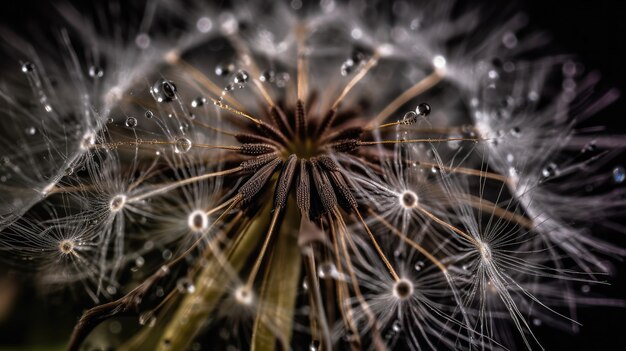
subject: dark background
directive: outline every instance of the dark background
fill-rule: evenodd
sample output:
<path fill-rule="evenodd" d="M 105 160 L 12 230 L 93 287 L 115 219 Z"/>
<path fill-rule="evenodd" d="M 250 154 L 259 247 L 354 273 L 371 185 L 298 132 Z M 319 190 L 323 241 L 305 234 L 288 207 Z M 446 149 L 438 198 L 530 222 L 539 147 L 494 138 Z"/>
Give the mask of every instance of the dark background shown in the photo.
<path fill-rule="evenodd" d="M 597 0 L 593 1 L 577 0 L 526 0 L 521 2 L 520 8 L 528 13 L 532 28 L 542 29 L 551 34 L 554 45 L 559 51 L 577 54 L 587 69 L 601 71 L 604 88 L 617 87 L 622 93 L 626 93 L 626 12 L 622 7 L 622 1 L 612 0 Z M 547 350 L 626 350 L 626 308 L 606 307 L 582 307 L 579 311 L 577 320 L 583 324 L 579 333 L 575 334 L 562 332 L 548 328 L 537 328 L 537 336 Z M 16 29 L 24 27 L 28 20 L 35 17 L 40 21 L 45 21 L 46 13 L 40 13 L 42 2 L 31 0 L 3 2 L 0 12 L 0 26 Z M 618 299 L 626 299 L 626 266 L 623 262 L 615 261 L 616 276 L 610 279 L 612 286 L 592 287 L 592 292 Z M 601 117 L 607 126 L 624 128 L 626 117 L 626 102 L 622 99 L 601 112 Z M 30 314 L 58 312 L 58 306 L 49 306 L 58 302 L 44 301 L 35 305 L 44 304 L 44 309 L 23 312 L 21 318 L 33 318 Z M 0 345 L 12 339 L 10 334 L 20 332 L 11 330 L 10 326 L 0 321 Z M 37 298 L 31 294 L 26 294 L 20 300 L 20 304 Z M 73 307 L 65 310 L 66 318 L 68 313 L 79 313 L 79 308 Z M 505 1 L 493 1 L 496 7 L 504 6 Z M 46 30 L 45 22 L 40 22 L 39 26 L 42 31 Z M 624 235 L 616 240 L 626 243 Z"/>

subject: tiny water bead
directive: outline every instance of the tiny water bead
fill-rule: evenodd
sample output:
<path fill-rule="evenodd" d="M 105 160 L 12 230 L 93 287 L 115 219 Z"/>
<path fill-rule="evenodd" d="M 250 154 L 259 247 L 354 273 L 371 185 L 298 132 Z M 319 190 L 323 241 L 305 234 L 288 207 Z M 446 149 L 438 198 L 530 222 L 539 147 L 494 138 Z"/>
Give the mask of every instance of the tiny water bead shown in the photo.
<path fill-rule="evenodd" d="M 90 77 L 95 79 L 100 78 L 102 78 L 104 74 L 104 70 L 100 67 L 96 66 L 90 66 L 88 72 L 88 73 Z"/>
<path fill-rule="evenodd" d="M 146 118 L 151 119 L 154 115 L 154 113 L 152 111 L 148 110 L 147 110 L 144 115 Z"/>
<path fill-rule="evenodd" d="M 276 73 L 272 70 L 266 70 L 260 75 L 259 79 L 261 82 L 272 83 L 274 82 L 276 77 Z"/>
<path fill-rule="evenodd" d="M 21 66 L 21 70 L 22 72 L 27 74 L 33 72 L 34 70 L 34 64 L 33 64 L 30 62 L 24 62 Z"/>
<path fill-rule="evenodd" d="M 623 183 L 626 179 L 626 171 L 624 167 L 622 166 L 618 166 L 613 169 L 612 173 L 613 181 L 618 184 L 619 184 Z"/>
<path fill-rule="evenodd" d="M 365 59 L 366 55 L 362 51 L 355 49 L 352 53 L 350 57 L 343 62 L 341 66 L 341 75 L 346 76 L 354 72 Z"/>
<path fill-rule="evenodd" d="M 338 272 L 335 266 L 332 262 L 324 262 L 319 265 L 318 270 L 318 274 L 319 278 L 324 279 L 331 279 L 338 278 Z"/>
<path fill-rule="evenodd" d="M 31 136 L 36 134 L 37 130 L 35 127 L 30 127 L 26 128 L 26 131 L 25 131 L 27 135 L 31 135 Z"/>
<path fill-rule="evenodd" d="M 148 311 L 141 314 L 140 313 L 139 319 L 139 323 L 140 325 L 144 325 L 150 328 L 152 328 L 156 323 L 156 317 L 155 317 L 153 312 L 152 311 Z"/>
<path fill-rule="evenodd" d="M 153 85 L 150 90 L 150 92 L 155 100 L 158 102 L 169 102 L 173 100 L 176 96 L 176 90 L 177 92 L 176 86 L 173 82 L 163 79 L 158 79 Z"/>
<path fill-rule="evenodd" d="M 175 153 L 179 154 L 188 152 L 191 149 L 192 145 L 191 141 L 187 138 L 183 137 L 179 137 L 181 138 L 176 139 L 174 146 L 175 146 Z"/>
<path fill-rule="evenodd" d="M 191 293 L 195 292 L 195 286 L 189 278 L 185 277 L 178 280 L 176 286 L 177 290 L 182 293 Z"/>
<path fill-rule="evenodd" d="M 218 64 L 215 68 L 215 74 L 218 76 L 225 76 L 231 74 L 235 69 L 235 65 L 232 63 L 220 63 L 222 64 Z"/>
<path fill-rule="evenodd" d="M 242 85 L 243 84 L 247 83 L 249 78 L 249 74 L 247 72 L 243 70 L 239 70 L 235 75 L 233 79 L 234 83 Z"/>
<path fill-rule="evenodd" d="M 196 25 L 197 30 L 202 33 L 207 33 L 212 29 L 213 25 L 213 24 L 210 18 L 206 17 L 202 17 L 197 20 Z"/>
<path fill-rule="evenodd" d="M 192 108 L 197 108 L 203 106 L 207 103 L 207 99 L 204 97 L 198 97 L 193 100 L 192 100 L 191 104 L 190 104 Z"/>
<path fill-rule="evenodd" d="M 558 175 L 558 167 L 555 163 L 551 162 L 543 168 L 542 173 L 543 177 L 547 178 L 552 177 Z"/>
<path fill-rule="evenodd" d="M 427 103 L 421 103 L 416 107 L 415 111 L 419 116 L 424 117 L 428 116 L 430 114 L 431 110 L 431 106 Z"/>
<path fill-rule="evenodd" d="M 134 117 L 128 117 L 125 122 L 125 125 L 130 128 L 135 128 L 137 126 L 138 122 L 136 118 Z"/>

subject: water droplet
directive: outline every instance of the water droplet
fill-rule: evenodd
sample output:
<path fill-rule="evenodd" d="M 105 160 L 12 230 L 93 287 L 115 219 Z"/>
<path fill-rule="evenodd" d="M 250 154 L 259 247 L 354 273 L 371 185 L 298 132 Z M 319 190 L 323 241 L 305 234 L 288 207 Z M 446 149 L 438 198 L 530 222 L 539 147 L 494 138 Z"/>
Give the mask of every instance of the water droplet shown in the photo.
<path fill-rule="evenodd" d="M 429 115 L 431 111 L 431 106 L 427 103 L 420 103 L 416 108 L 415 112 L 419 115 L 423 117 L 425 117 Z"/>
<path fill-rule="evenodd" d="M 152 111 L 148 110 L 147 110 L 144 115 L 145 115 L 146 118 L 151 119 L 154 115 Z"/>
<path fill-rule="evenodd" d="M 202 17 L 197 20 L 196 25 L 197 30 L 202 33 L 206 33 L 210 31 L 212 28 L 212 20 L 207 17 Z"/>
<path fill-rule="evenodd" d="M 228 84 L 224 87 L 224 91 L 227 92 L 233 91 L 235 88 L 234 84 Z"/>
<path fill-rule="evenodd" d="M 243 70 L 239 70 L 235 75 L 233 79 L 234 83 L 242 85 L 248 82 L 249 76 L 247 72 Z"/>
<path fill-rule="evenodd" d="M 618 166 L 613 169 L 612 174 L 614 182 L 620 184 L 624 182 L 625 179 L 626 181 L 626 171 L 623 166 Z"/>
<path fill-rule="evenodd" d="M 164 79 L 160 79 L 154 83 L 150 90 L 153 97 L 157 102 L 169 102 L 173 100 L 176 96 L 176 92 L 177 90 L 175 84 L 171 81 L 169 81 Z"/>
<path fill-rule="evenodd" d="M 106 287 L 106 289 L 107 293 L 111 295 L 115 295 L 117 292 L 117 288 L 114 286 L 110 285 Z"/>
<path fill-rule="evenodd" d="M 537 326 L 538 327 L 542 325 L 542 321 L 541 320 L 537 318 L 533 318 L 532 322 L 534 326 Z"/>
<path fill-rule="evenodd" d="M 331 262 L 324 262 L 319 265 L 318 270 L 318 274 L 319 278 L 325 279 L 338 278 L 338 272 L 336 269 L 335 265 Z"/>
<path fill-rule="evenodd" d="M 318 351 L 320 347 L 320 341 L 318 340 L 312 340 L 309 346 L 309 351 Z"/>
<path fill-rule="evenodd" d="M 422 270 L 424 266 L 424 262 L 423 261 L 419 261 L 415 264 L 414 268 L 416 271 L 420 271 Z"/>
<path fill-rule="evenodd" d="M 260 75 L 259 79 L 261 82 L 265 82 L 270 83 L 274 82 L 275 80 L 276 73 L 272 70 L 266 70 Z"/>
<path fill-rule="evenodd" d="M 521 128 L 519 127 L 513 127 L 511 130 L 511 135 L 515 137 L 520 137 L 521 135 Z"/>
<path fill-rule="evenodd" d="M 192 100 L 191 105 L 191 107 L 196 108 L 200 107 L 206 104 L 207 100 L 206 98 L 202 97 L 197 97 L 196 99 Z"/>
<path fill-rule="evenodd" d="M 342 63 L 340 71 L 342 76 L 346 76 L 350 74 L 354 71 L 356 65 L 354 61 L 350 58 L 348 59 Z"/>
<path fill-rule="evenodd" d="M 392 330 L 397 333 L 401 331 L 401 322 L 398 320 L 397 320 L 393 322 L 392 326 Z"/>
<path fill-rule="evenodd" d="M 195 286 L 191 281 L 189 278 L 185 277 L 178 280 L 176 286 L 178 291 L 182 293 L 191 293 L 195 292 Z"/>
<path fill-rule="evenodd" d="M 135 40 L 135 44 L 141 49 L 145 49 L 149 47 L 150 45 L 151 40 L 148 34 L 144 33 L 140 33 L 140 34 L 136 36 Z"/>
<path fill-rule="evenodd" d="M 224 76 L 228 75 L 234 71 L 236 66 L 232 63 L 221 63 L 223 64 L 218 64 L 215 69 L 215 74 L 219 76 Z"/>
<path fill-rule="evenodd" d="M 192 144 L 190 140 L 184 137 L 181 137 L 175 140 L 175 152 L 181 154 L 179 153 L 184 153 L 188 152 L 191 148 Z"/>
<path fill-rule="evenodd" d="M 581 286 L 581 291 L 584 293 L 589 293 L 591 289 L 589 285 L 585 284 Z"/>
<path fill-rule="evenodd" d="M 518 40 L 516 36 L 513 32 L 505 32 L 503 35 L 502 39 L 502 43 L 506 48 L 511 49 L 517 46 Z"/>
<path fill-rule="evenodd" d="M 140 325 L 144 325 L 150 328 L 152 328 L 156 323 L 156 317 L 154 316 L 152 311 L 148 311 L 141 314 L 140 313 L 139 319 L 139 323 Z"/>
<path fill-rule="evenodd" d="M 558 168 L 556 164 L 552 162 L 551 161 L 542 171 L 542 176 L 546 178 L 556 176 L 558 173 Z"/>
<path fill-rule="evenodd" d="M 135 128 L 137 125 L 137 119 L 134 117 L 128 117 L 125 122 L 125 125 L 130 128 Z"/>
<path fill-rule="evenodd" d="M 284 88 L 288 83 L 290 79 L 290 75 L 286 72 L 282 72 L 276 75 L 275 83 L 278 88 Z"/>
<path fill-rule="evenodd" d="M 91 78 L 102 78 L 104 74 L 104 72 L 102 68 L 97 66 L 90 66 L 88 72 L 88 73 Z"/>
<path fill-rule="evenodd" d="M 406 125 L 410 125 L 416 123 L 418 115 L 413 111 L 406 112 L 401 121 L 402 124 Z"/>
<path fill-rule="evenodd" d="M 34 64 L 33 64 L 30 62 L 24 62 L 21 66 L 21 70 L 22 72 L 27 74 L 33 72 L 34 70 Z"/>
<path fill-rule="evenodd" d="M 31 136 L 36 134 L 37 130 L 35 127 L 29 127 L 27 128 L 26 129 L 26 133 L 27 135 L 31 135 Z"/>
<path fill-rule="evenodd" d="M 145 263 L 145 259 L 141 256 L 139 256 L 135 258 L 135 266 L 138 267 L 142 267 Z"/>

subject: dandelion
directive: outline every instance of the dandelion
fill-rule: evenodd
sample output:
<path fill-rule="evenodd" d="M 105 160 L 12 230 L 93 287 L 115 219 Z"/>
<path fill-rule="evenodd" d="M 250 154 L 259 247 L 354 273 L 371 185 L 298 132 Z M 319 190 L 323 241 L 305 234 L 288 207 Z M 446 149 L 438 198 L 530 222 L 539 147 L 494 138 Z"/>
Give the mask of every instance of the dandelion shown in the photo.
<path fill-rule="evenodd" d="M 579 124 L 618 97 L 614 90 L 597 95 L 594 75 L 585 75 L 571 58 L 529 55 L 543 44 L 525 29 L 525 16 L 490 20 L 480 11 L 446 1 L 394 2 L 387 17 L 368 2 L 235 3 L 219 8 L 197 1 L 186 3 L 148 1 L 140 23 L 120 23 L 124 36 L 104 22 L 123 20 L 103 11 L 87 21 L 69 4 L 57 7 L 71 28 L 60 30 L 61 50 L 49 55 L 11 34 L 6 43 L 21 54 L 8 82 L 0 85 L 0 99 L 3 112 L 0 163 L 3 201 L 0 205 L 0 249 L 35 266 L 39 280 L 50 286 L 82 286 L 97 305 L 83 314 L 68 343 L 71 351 L 87 345 L 101 323 L 127 315 L 136 316 L 138 332 L 110 346 L 125 350 L 248 349 L 260 350 L 409 349 L 471 349 L 542 348 L 533 331 L 537 321 L 559 327 L 576 326 L 575 307 L 591 300 L 577 297 L 574 287 L 595 282 L 609 270 L 605 257 L 625 255 L 624 249 L 600 239 L 592 229 L 614 229 L 615 218 L 623 212 L 623 166 L 614 164 L 611 137 L 594 136 L 593 147 Z"/>

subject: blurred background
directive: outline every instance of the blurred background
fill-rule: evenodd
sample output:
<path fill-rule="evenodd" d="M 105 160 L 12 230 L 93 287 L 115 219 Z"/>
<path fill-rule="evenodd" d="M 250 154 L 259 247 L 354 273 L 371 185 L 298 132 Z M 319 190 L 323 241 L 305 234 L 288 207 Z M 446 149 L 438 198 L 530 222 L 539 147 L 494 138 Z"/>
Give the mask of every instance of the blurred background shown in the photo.
<path fill-rule="evenodd" d="M 588 1 L 584 0 L 526 0 L 520 2 L 520 8 L 529 15 L 530 27 L 543 30 L 552 37 L 554 45 L 560 52 L 577 54 L 587 71 L 594 70 L 601 72 L 603 79 L 600 86 L 604 88 L 616 87 L 626 95 L 626 14 L 621 1 L 607 0 Z M 0 351 L 19 350 L 63 350 L 73 327 L 83 309 L 89 307 L 89 301 L 77 291 L 75 297 L 71 291 L 49 295 L 43 294 L 30 284 L 27 277 L 6 267 L 2 262 L 11 257 L 4 257 L 0 262 Z M 543 346 L 548 350 L 626 350 L 626 309 L 611 307 L 582 307 L 578 312 L 577 320 L 583 325 L 578 333 L 570 333 L 539 326 L 534 329 Z M 49 5 L 35 0 L 19 0 L 4 4 L 0 13 L 0 27 L 10 28 L 19 34 L 29 28 L 47 31 L 48 16 L 56 16 Z M 614 259 L 615 276 L 610 278 L 611 286 L 591 285 L 590 296 L 603 296 L 626 300 L 626 263 Z M 623 98 L 601 112 L 598 120 L 611 129 L 624 132 L 626 123 L 626 105 Z M 626 247 L 626 234 L 613 234 L 612 241 Z M 6 62 L 7 58 L 0 57 L 3 67 L 12 64 L 19 70 L 19 62 Z M 618 163 L 626 164 L 626 159 L 623 155 Z M 497 6 L 505 6 L 503 2 L 497 1 Z M 486 1 L 478 1 L 484 5 Z"/>

